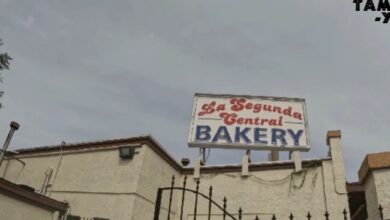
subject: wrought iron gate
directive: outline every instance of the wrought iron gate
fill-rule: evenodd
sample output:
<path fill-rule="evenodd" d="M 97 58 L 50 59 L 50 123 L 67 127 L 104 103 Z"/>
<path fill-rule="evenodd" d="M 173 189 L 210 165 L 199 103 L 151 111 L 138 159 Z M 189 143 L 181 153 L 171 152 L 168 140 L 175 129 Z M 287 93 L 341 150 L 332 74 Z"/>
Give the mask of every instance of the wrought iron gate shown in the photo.
<path fill-rule="evenodd" d="M 186 188 L 187 180 L 187 176 L 185 176 L 182 187 L 175 187 L 175 178 L 173 175 L 171 185 L 172 186 L 168 187 L 158 188 L 157 196 L 155 206 L 154 216 L 154 220 L 160 220 L 160 214 L 162 198 L 164 190 L 169 192 L 169 197 L 167 220 L 171 220 L 171 213 L 173 194 L 174 191 L 178 191 L 181 192 L 180 219 L 178 219 L 183 220 L 184 208 L 186 196 L 187 192 L 195 195 L 194 209 L 193 214 L 193 219 L 196 220 L 198 213 L 198 199 L 205 199 L 208 203 L 207 220 L 211 219 L 212 208 L 215 206 L 218 212 L 219 210 L 222 216 L 222 220 L 242 220 L 243 212 L 241 206 L 238 210 L 234 215 L 228 212 L 227 211 L 227 199 L 228 198 L 224 197 L 222 206 L 220 205 L 212 199 L 213 193 L 213 189 L 211 185 L 209 188 L 208 196 L 198 191 L 200 182 L 201 181 L 197 180 L 195 190 Z M 327 210 L 326 210 L 322 217 L 317 217 L 317 219 L 329 220 L 331 219 L 330 215 Z M 345 209 L 339 212 L 342 214 L 344 220 L 350 219 L 348 213 Z M 384 220 L 383 213 L 383 206 L 378 207 L 380 220 Z M 313 217 L 309 211 L 306 216 L 307 220 L 311 220 Z M 291 212 L 288 220 L 294 220 L 294 216 Z M 272 214 L 271 220 L 277 220 L 276 214 Z M 259 216 L 255 216 L 255 220 L 259 220 Z"/>
<path fill-rule="evenodd" d="M 162 195 L 164 191 L 170 191 L 169 198 L 169 202 L 168 209 L 167 220 L 171 220 L 171 211 L 172 205 L 173 191 L 180 191 L 182 195 L 181 199 L 180 214 L 180 220 L 183 220 L 183 211 L 184 209 L 186 192 L 192 193 L 195 195 L 194 214 L 194 220 L 196 220 L 197 216 L 198 202 L 199 198 L 207 200 L 208 204 L 208 210 L 207 219 L 210 220 L 211 218 L 211 212 L 213 207 L 215 207 L 222 212 L 223 220 L 242 220 L 242 212 L 243 212 L 241 208 L 239 208 L 238 213 L 238 219 L 226 210 L 227 206 L 227 200 L 225 196 L 223 200 L 223 205 L 220 205 L 212 199 L 213 191 L 212 185 L 209 187 L 209 191 L 208 195 L 202 194 L 204 193 L 199 192 L 199 186 L 200 182 L 198 179 L 196 183 L 196 190 L 186 188 L 187 180 L 187 176 L 184 177 L 183 186 L 181 187 L 175 187 L 175 178 L 173 175 L 171 185 L 170 187 L 158 188 L 157 196 L 155 205 L 154 220 L 160 220 L 160 214 Z"/>

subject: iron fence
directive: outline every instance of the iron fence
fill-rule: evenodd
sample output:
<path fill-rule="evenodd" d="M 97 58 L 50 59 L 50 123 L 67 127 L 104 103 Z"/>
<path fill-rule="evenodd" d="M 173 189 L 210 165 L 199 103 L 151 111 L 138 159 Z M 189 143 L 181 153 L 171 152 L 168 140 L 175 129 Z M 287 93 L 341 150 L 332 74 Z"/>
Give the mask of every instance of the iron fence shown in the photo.
<path fill-rule="evenodd" d="M 196 186 L 195 190 L 187 188 L 187 176 L 184 177 L 183 183 L 181 187 L 175 186 L 175 176 L 172 176 L 171 187 L 166 187 L 158 188 L 157 196 L 155 206 L 154 216 L 154 220 L 160 220 L 160 212 L 161 208 L 162 196 L 164 191 L 169 191 L 169 195 L 167 215 L 167 220 L 171 220 L 173 192 L 178 190 L 181 194 L 180 215 L 180 220 L 183 220 L 184 208 L 186 196 L 187 192 L 195 195 L 195 199 L 193 211 L 192 216 L 193 214 L 193 220 L 196 220 L 198 216 L 198 206 L 199 198 L 205 199 L 208 204 L 207 216 L 207 220 L 211 220 L 212 212 L 212 208 L 214 207 L 220 212 L 222 216 L 222 220 L 242 220 L 242 216 L 244 215 L 244 210 L 240 207 L 235 214 L 227 212 L 227 204 L 228 200 L 225 196 L 222 201 L 222 206 L 213 200 L 213 187 L 210 185 L 208 195 L 199 192 L 199 188 L 200 182 L 198 179 L 196 182 Z M 311 212 L 307 212 L 305 219 L 309 220 L 316 219 L 331 220 L 331 216 L 327 209 L 322 216 L 313 216 Z M 385 220 L 383 213 L 384 208 L 380 204 L 378 208 L 380 219 L 377 220 Z M 340 213 L 345 220 L 351 219 L 349 218 L 347 210 L 344 208 Z M 283 219 L 272 213 L 272 217 L 268 218 L 261 218 L 267 220 L 274 220 Z M 303 218 L 296 218 L 293 213 L 289 213 L 288 220 L 301 219 Z M 254 218 L 254 220 L 261 220 L 257 214 Z"/>

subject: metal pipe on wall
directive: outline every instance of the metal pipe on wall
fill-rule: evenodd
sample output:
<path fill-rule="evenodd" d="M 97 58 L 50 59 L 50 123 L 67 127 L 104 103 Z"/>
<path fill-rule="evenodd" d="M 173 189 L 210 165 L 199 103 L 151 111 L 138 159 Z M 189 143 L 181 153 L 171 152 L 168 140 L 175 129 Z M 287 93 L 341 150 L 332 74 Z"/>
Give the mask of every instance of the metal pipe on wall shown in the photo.
<path fill-rule="evenodd" d="M 10 130 L 7 137 L 2 149 L 0 156 L 0 168 L 3 161 L 8 147 L 11 141 L 14 131 L 18 130 L 19 128 L 19 124 L 16 122 L 12 121 L 10 124 Z"/>

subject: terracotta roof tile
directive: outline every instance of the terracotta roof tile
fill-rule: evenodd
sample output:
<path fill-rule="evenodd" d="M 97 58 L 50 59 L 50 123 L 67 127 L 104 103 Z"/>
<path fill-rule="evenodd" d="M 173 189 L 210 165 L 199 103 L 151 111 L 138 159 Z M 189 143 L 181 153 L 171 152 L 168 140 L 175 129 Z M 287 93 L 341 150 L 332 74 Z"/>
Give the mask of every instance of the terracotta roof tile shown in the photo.
<path fill-rule="evenodd" d="M 365 179 L 370 172 L 370 171 L 378 169 L 390 168 L 390 151 L 386 152 L 382 152 L 378 153 L 367 154 L 359 170 L 358 174 L 360 182 L 364 182 Z"/>

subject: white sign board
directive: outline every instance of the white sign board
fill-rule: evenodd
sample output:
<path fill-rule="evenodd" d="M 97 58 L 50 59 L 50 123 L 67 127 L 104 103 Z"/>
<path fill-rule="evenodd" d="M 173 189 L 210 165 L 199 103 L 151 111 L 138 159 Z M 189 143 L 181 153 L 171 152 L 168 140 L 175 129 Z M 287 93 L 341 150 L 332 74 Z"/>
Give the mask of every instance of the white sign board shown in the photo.
<path fill-rule="evenodd" d="M 207 94 L 195 94 L 192 119 L 188 144 L 191 147 L 214 148 L 252 149 L 261 150 L 309 151 L 308 130 L 307 119 L 304 99 L 251 96 L 223 95 Z"/>

